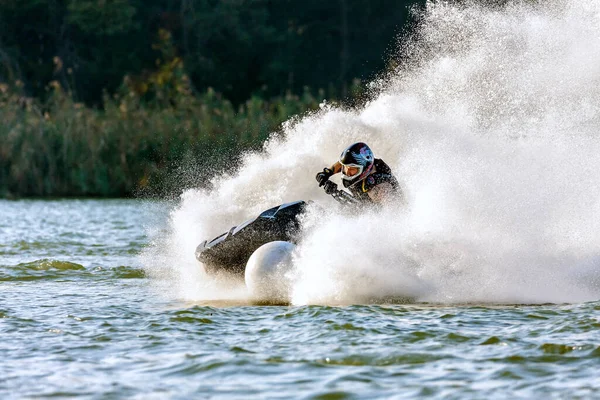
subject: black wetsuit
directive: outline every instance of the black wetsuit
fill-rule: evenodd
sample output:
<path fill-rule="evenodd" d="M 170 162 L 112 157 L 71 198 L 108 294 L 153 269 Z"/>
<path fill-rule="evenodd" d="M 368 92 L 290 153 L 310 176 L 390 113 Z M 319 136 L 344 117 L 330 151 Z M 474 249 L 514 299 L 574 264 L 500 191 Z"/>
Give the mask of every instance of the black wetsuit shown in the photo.
<path fill-rule="evenodd" d="M 345 180 L 343 180 L 344 187 L 349 190 L 354 197 L 361 201 L 369 203 L 374 203 L 368 193 L 371 189 L 378 185 L 386 182 L 391 184 L 394 196 L 400 199 L 403 197 L 398 181 L 392 174 L 390 167 L 381 159 L 375 159 L 374 164 L 375 172 L 370 174 L 362 180 L 351 184 Z"/>

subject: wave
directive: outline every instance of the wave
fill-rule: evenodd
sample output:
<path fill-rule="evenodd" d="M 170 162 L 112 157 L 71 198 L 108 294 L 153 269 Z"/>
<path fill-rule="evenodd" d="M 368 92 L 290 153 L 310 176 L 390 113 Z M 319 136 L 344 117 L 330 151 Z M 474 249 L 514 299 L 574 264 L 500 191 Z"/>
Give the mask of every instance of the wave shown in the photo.
<path fill-rule="evenodd" d="M 305 235 L 293 259 L 299 277 L 293 291 L 293 304 L 359 303 L 406 296 L 414 301 L 506 303 L 579 302 L 600 299 L 600 184 L 596 176 L 600 165 L 600 44 L 600 1 L 555 0 L 546 2 L 510 2 L 503 7 L 429 1 L 414 35 L 400 39 L 399 49 L 406 58 L 384 78 L 371 83 L 372 97 L 364 106 L 352 110 L 326 104 L 317 112 L 293 119 L 267 141 L 261 151 L 245 154 L 237 172 L 212 178 L 212 190 L 187 190 L 170 216 L 169 227 L 142 256 L 149 275 L 173 281 L 174 296 L 191 299 L 232 297 L 232 288 L 206 278 L 193 256 L 196 244 L 277 203 L 311 198 L 329 210 L 325 213 L 312 212 L 305 220 Z M 343 148 L 354 141 L 364 141 L 393 168 L 407 196 L 408 206 L 391 206 L 377 213 L 350 216 L 337 212 L 339 206 L 315 185 L 314 174 L 333 162 Z M 236 288 L 236 296 L 243 296 L 243 288 Z"/>
<path fill-rule="evenodd" d="M 79 279 L 83 278 L 108 279 L 137 279 L 146 277 L 144 270 L 140 268 L 135 268 L 127 266 L 86 268 L 82 265 L 71 262 L 52 259 L 41 259 L 34 261 L 12 265 L 4 265 L 0 266 L 0 281 L 20 281 L 43 280 L 51 280 L 61 278 L 74 278 Z"/>

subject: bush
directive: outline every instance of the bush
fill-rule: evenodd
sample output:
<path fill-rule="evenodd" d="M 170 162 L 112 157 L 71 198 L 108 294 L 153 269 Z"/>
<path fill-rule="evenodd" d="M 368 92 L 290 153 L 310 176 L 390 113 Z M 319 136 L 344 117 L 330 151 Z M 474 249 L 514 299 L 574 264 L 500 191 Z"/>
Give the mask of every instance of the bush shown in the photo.
<path fill-rule="evenodd" d="M 113 197 L 130 196 L 139 190 L 145 194 L 162 193 L 192 185 L 202 185 L 208 173 L 223 167 L 242 150 L 257 147 L 289 117 L 318 107 L 324 96 L 323 90 L 314 96 L 307 88 L 302 96 L 288 95 L 267 100 L 255 95 L 235 109 L 232 103 L 211 89 L 199 94 L 192 93 L 188 79 L 183 73 L 180 60 L 174 59 L 142 81 L 127 77 L 117 95 L 105 94 L 102 109 L 89 107 L 77 102 L 55 81 L 48 88 L 49 94 L 43 103 L 21 96 L 20 84 L 0 86 L 0 117 L 3 123 L 0 127 L 0 196 L 92 196 Z M 180 173 L 184 163 L 193 171 L 206 171 L 176 184 L 168 182 L 170 176 Z"/>

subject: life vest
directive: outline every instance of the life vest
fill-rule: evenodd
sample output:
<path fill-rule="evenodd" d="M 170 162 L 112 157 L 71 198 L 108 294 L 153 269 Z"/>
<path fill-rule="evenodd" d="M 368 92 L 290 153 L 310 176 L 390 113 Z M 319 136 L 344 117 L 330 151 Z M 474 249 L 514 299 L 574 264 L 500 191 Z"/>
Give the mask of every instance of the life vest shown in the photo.
<path fill-rule="evenodd" d="M 392 187 L 395 196 L 401 197 L 402 195 L 398 181 L 392 174 L 390 167 L 382 160 L 376 158 L 374 161 L 374 172 L 368 175 L 363 179 L 355 183 L 351 184 L 344 180 L 343 183 L 345 188 L 349 190 L 354 197 L 361 201 L 373 203 L 373 201 L 367 193 L 376 186 L 383 183 L 390 183 Z"/>

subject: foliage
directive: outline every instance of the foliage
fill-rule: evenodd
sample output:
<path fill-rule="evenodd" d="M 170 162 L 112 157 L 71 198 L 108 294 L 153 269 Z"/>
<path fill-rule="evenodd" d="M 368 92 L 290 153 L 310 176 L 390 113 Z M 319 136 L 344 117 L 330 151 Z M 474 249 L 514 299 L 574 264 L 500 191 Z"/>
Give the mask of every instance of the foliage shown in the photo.
<path fill-rule="evenodd" d="M 180 70 L 182 65 L 175 63 L 168 66 L 162 77 L 158 74 L 152 78 L 156 81 L 148 86 L 155 96 L 149 101 L 126 86 L 122 87 L 119 95 L 111 96 L 105 94 L 103 110 L 94 109 L 74 101 L 57 82 L 52 82 L 46 100 L 43 104 L 30 98 L 23 97 L 6 85 L 0 85 L 0 117 L 4 123 L 0 127 L 0 196 L 128 196 L 140 189 L 146 194 L 166 194 L 181 187 L 169 187 L 170 179 L 164 179 L 183 163 L 200 167 L 204 171 L 187 180 L 184 185 L 206 186 L 206 169 L 228 167 L 239 150 L 259 145 L 290 116 L 317 108 L 323 97 L 323 92 L 316 96 L 306 90 L 301 97 L 289 95 L 266 101 L 256 95 L 237 107 L 210 88 L 200 95 L 192 95 L 187 85 L 187 78 Z"/>
<path fill-rule="evenodd" d="M 45 87 L 52 81 L 57 81 L 78 100 L 90 105 L 101 105 L 103 91 L 114 92 L 120 86 L 123 76 L 143 75 L 156 69 L 156 60 L 163 56 L 153 45 L 159 29 L 170 33 L 174 53 L 179 55 L 194 90 L 204 93 L 211 86 L 236 104 L 242 103 L 256 93 L 263 93 L 268 96 L 281 96 L 287 92 L 301 93 L 304 86 L 324 88 L 343 97 L 353 79 L 367 80 L 384 69 L 389 50 L 395 46 L 394 40 L 408 19 L 408 7 L 414 4 L 423 4 L 425 0 L 340 0 L 336 1 L 262 0 L 2 0 L 0 4 L 0 82 L 22 81 L 27 96 L 42 97 L 46 95 Z"/>
<path fill-rule="evenodd" d="M 408 18 L 408 7 L 425 0 L 340 0 L 336 1 L 260 0 L 1 0 L 0 5 L 0 139 L 0 196 L 126 196 L 140 188 L 149 192 L 170 191 L 171 174 L 180 173 L 182 165 L 196 166 L 203 172 L 185 178 L 185 185 L 205 185 L 206 168 L 224 168 L 241 150 L 258 146 L 289 117 L 316 108 L 326 95 L 329 100 L 357 95 L 357 83 L 384 69 L 388 51 Z M 306 87 L 323 88 L 316 93 Z"/>

